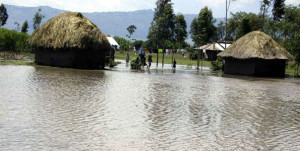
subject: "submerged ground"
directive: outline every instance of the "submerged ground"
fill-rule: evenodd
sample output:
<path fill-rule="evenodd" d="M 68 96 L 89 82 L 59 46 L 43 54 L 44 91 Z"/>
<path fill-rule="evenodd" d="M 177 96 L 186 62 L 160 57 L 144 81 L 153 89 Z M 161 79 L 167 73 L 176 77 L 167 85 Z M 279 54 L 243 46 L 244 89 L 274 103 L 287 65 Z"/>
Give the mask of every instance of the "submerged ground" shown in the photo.
<path fill-rule="evenodd" d="M 206 68 L 201 71 L 194 70 L 185 66 L 178 66 L 177 70 L 172 70 L 170 65 L 165 65 L 164 69 L 156 69 L 154 64 L 150 70 L 145 68 L 138 72 L 129 70 L 129 66 L 123 63 L 113 70 L 100 71 L 94 70 L 80 70 L 35 66 L 16 66 L 10 65 L 0 66 L 0 150 L 136 150 L 290 150 L 295 151 L 300 150 L 300 79 L 278 79 L 239 77 L 222 77 Z"/>

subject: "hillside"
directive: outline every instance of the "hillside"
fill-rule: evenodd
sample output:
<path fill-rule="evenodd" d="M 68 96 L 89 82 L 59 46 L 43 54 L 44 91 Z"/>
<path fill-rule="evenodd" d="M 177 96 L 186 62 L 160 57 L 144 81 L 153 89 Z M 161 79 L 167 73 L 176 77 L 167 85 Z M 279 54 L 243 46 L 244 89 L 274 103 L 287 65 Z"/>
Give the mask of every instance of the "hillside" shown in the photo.
<path fill-rule="evenodd" d="M 103 33 L 123 37 L 125 37 L 128 33 L 126 29 L 129 25 L 134 25 L 138 27 L 132 38 L 144 40 L 148 37 L 147 36 L 150 24 L 153 19 L 154 10 L 137 10 L 139 11 L 127 12 L 106 12 L 86 13 L 82 13 L 98 26 Z M 3 27 L 10 29 L 15 29 L 17 25 L 14 25 L 14 22 L 18 21 L 21 27 L 25 20 L 28 20 L 30 28 L 29 33 L 33 32 L 32 20 L 34 15 L 40 7 L 42 9 L 42 13 L 45 17 L 42 22 L 43 23 L 60 13 L 65 11 L 46 6 L 36 7 L 24 7 L 9 5 L 5 5 L 8 11 L 9 17 L 7 24 Z M 187 14 L 185 16 L 187 24 L 189 28 L 192 21 L 197 15 L 195 14 Z M 221 19 L 216 19 L 219 20 Z"/>

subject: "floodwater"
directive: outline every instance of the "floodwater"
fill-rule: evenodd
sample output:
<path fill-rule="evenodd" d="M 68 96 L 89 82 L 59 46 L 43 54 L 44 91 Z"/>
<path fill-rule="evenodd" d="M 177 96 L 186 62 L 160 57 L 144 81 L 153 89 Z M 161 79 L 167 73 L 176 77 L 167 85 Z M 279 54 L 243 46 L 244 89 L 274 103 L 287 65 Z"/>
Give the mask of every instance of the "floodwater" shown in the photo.
<path fill-rule="evenodd" d="M 123 64 L 112 71 L 80 70 L 34 66 L 0 66 L 0 151 L 39 150 L 109 150 L 131 151 L 152 150 L 156 151 L 165 150 L 201 150 L 205 151 L 214 150 L 277 150 L 296 151 L 300 150 L 300 80 L 294 79 L 271 79 L 243 77 L 230 77 L 210 76 L 209 71 L 199 72 L 179 66 L 177 71 L 169 70 L 167 64 L 165 70 L 155 70 L 155 63 L 150 71 L 146 69 L 139 72 L 129 71 L 128 67 Z"/>

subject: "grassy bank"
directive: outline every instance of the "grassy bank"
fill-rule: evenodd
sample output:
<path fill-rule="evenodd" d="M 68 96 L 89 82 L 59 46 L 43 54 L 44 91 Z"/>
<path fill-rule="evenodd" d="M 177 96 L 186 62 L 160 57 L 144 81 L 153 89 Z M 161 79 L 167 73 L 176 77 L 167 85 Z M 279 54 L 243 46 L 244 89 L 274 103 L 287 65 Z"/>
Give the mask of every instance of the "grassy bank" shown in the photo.
<path fill-rule="evenodd" d="M 197 66 L 197 60 L 191 60 L 189 59 L 189 55 L 190 54 L 186 53 L 184 58 L 181 54 L 174 54 L 174 56 L 173 56 L 179 66 L 180 65 Z M 120 59 L 125 60 L 126 58 L 126 53 L 129 53 L 130 57 L 130 60 L 132 60 L 139 56 L 137 55 L 132 51 L 129 52 L 125 51 L 116 51 L 115 56 L 116 59 Z M 165 64 L 172 64 L 172 55 L 170 54 L 165 54 L 164 59 Z M 209 61 L 203 61 L 203 66 L 205 67 L 209 67 L 211 66 L 211 62 Z M 157 61 L 157 55 L 156 53 L 152 53 L 153 57 L 152 56 L 153 63 L 156 63 Z M 159 63 L 162 63 L 163 54 L 159 54 Z"/>
<path fill-rule="evenodd" d="M 17 52 L 5 51 L 0 51 L 0 65 L 35 65 L 34 60 L 34 53 L 23 52 L 15 53 Z M 180 65 L 196 66 L 197 64 L 197 60 L 190 60 L 188 56 L 190 55 L 188 54 L 184 57 L 183 58 L 181 54 L 174 54 L 174 59 L 176 59 L 177 64 Z M 293 76 L 295 75 L 295 71 L 292 67 L 294 64 L 294 62 L 289 62 L 287 67 L 286 68 L 286 74 Z M 126 58 L 126 53 L 128 52 L 121 51 L 117 51 L 115 54 L 115 58 L 118 59 L 125 60 Z M 167 64 L 171 64 L 172 62 L 172 56 L 170 55 L 165 55 L 165 63 Z M 134 60 L 137 56 L 132 50 L 130 53 L 129 51 L 130 59 L 130 60 Z M 211 67 L 211 62 L 209 61 L 203 61 L 203 66 L 206 67 Z M 155 65 L 157 57 L 155 53 L 153 53 L 153 62 Z M 162 63 L 162 54 L 159 54 L 159 63 Z"/>
<path fill-rule="evenodd" d="M 19 53 L 7 51 L 0 51 L 0 65 L 33 65 L 34 63 L 34 54 L 32 53 L 21 52 Z"/>

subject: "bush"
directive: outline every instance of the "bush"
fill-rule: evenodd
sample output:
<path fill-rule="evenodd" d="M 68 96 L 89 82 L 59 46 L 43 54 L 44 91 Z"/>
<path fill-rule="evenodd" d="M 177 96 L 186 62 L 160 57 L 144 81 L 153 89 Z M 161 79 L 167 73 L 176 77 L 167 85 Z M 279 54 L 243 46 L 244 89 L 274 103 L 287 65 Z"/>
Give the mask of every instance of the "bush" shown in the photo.
<path fill-rule="evenodd" d="M 112 68 L 118 65 L 119 64 L 121 64 L 121 62 L 116 62 L 111 59 L 109 60 L 109 64 L 108 64 L 110 68 Z"/>
<path fill-rule="evenodd" d="M 4 28 L 0 28 L 0 50 L 5 51 L 22 52 L 31 52 L 31 48 L 29 44 L 29 38 L 30 36 L 28 34 L 14 31 L 13 30 L 9 30 Z"/>
<path fill-rule="evenodd" d="M 211 62 L 213 72 L 214 71 L 222 70 L 222 65 L 223 67 L 222 62 L 222 60 L 219 56 L 216 61 Z"/>
<path fill-rule="evenodd" d="M 141 70 L 139 69 L 141 69 L 141 64 L 142 66 L 141 61 L 138 56 L 137 58 L 131 61 L 130 66 L 131 64 L 131 69 Z"/>

